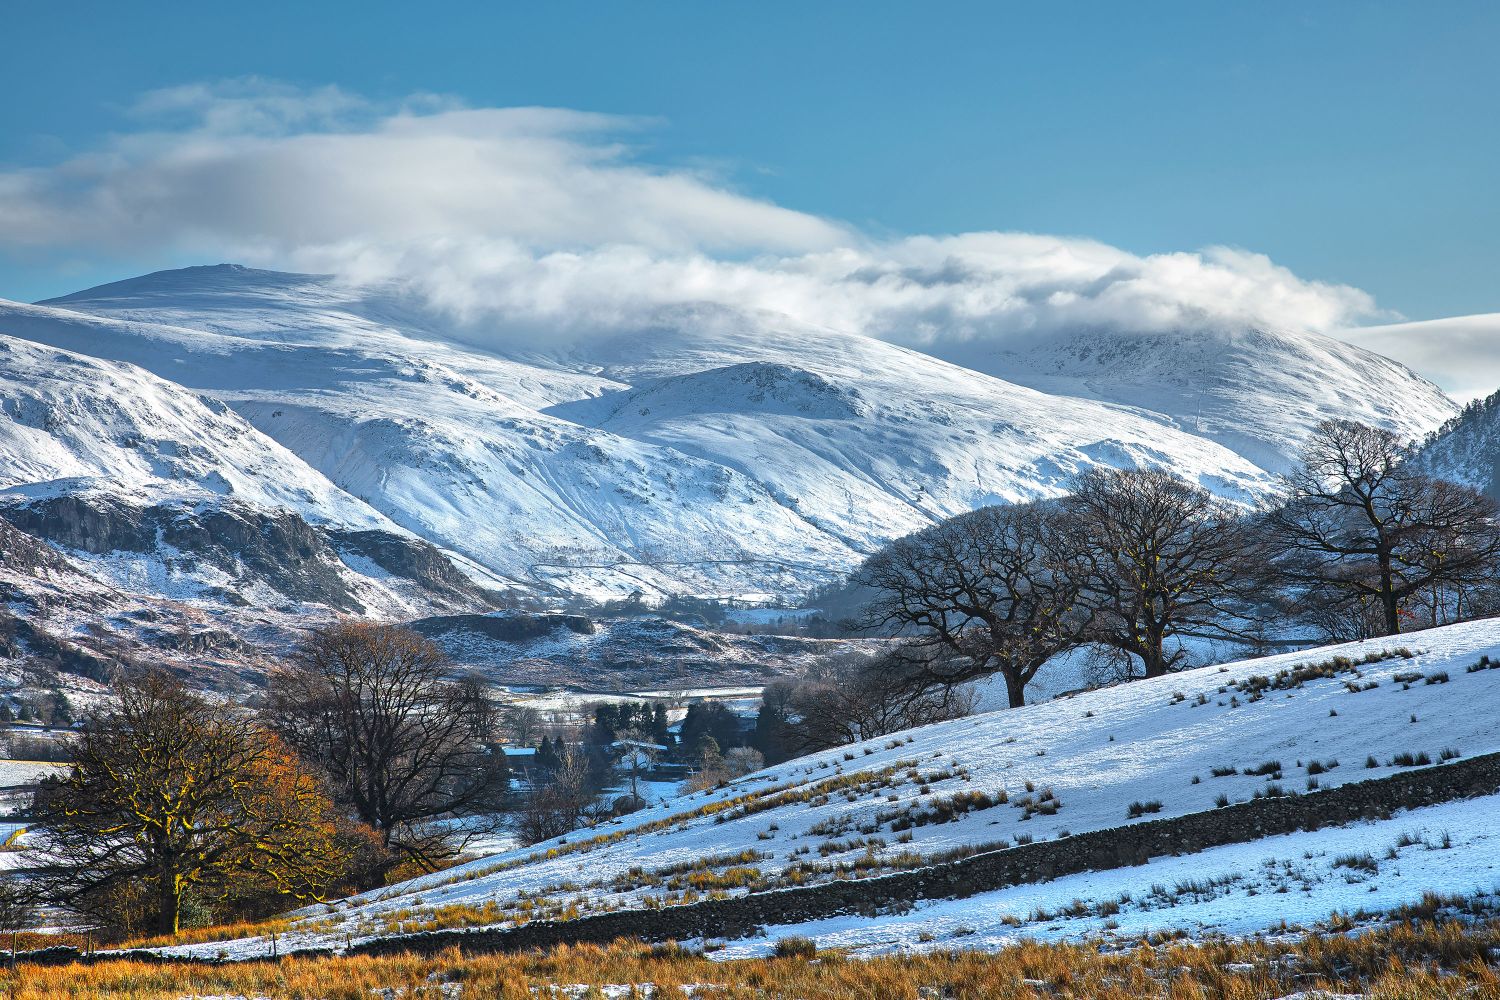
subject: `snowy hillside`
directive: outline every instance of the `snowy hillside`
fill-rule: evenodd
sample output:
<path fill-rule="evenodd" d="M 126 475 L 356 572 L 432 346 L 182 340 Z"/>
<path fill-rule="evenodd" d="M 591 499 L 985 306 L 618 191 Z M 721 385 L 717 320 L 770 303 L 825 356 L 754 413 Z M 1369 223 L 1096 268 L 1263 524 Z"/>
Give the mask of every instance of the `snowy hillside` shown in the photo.
<path fill-rule="evenodd" d="M 291 508 L 313 523 L 333 523 L 352 528 L 390 528 L 389 522 L 362 503 L 335 488 L 287 450 L 262 435 L 227 407 L 130 365 L 107 361 L 0 335 L 0 487 L 13 495 L 37 497 L 94 488 L 124 502 L 157 503 L 171 499 L 195 501 L 231 496 L 267 508 Z"/>
<path fill-rule="evenodd" d="M 1491 707 L 1500 693 L 1500 620 L 1492 619 L 1404 636 L 1215 666 L 932 726 L 788 762 L 714 790 L 673 798 L 593 830 L 492 857 L 342 902 L 281 944 L 310 945 L 421 927 L 436 914 L 479 925 L 605 910 L 681 904 L 715 889 L 731 894 L 917 868 L 974 851 L 1050 840 L 1152 819 L 1213 811 L 1222 804 L 1345 785 L 1500 749 L 1500 730 Z M 1389 819 L 1211 849 L 1191 856 L 988 892 L 960 901 L 928 901 L 901 919 L 845 917 L 806 927 L 773 927 L 773 934 L 813 932 L 825 943 L 880 949 L 918 944 L 993 943 L 1030 933 L 1050 936 L 1174 927 L 1249 932 L 1289 920 L 1325 919 L 1335 908 L 1378 910 L 1417 900 L 1423 891 L 1487 892 L 1496 886 L 1500 849 L 1492 798 L 1412 809 Z M 234 950 L 252 951 L 266 942 L 245 942 Z M 765 940 L 735 947 L 765 949 Z"/>
<path fill-rule="evenodd" d="M 441 557 L 374 510 L 341 490 L 215 398 L 198 395 L 136 367 L 0 335 L 0 504 L 19 526 L 68 547 L 117 585 L 160 596 L 216 596 L 267 606 L 308 601 L 344 609 L 398 614 L 483 604 L 480 593 L 455 571 L 442 572 Z M 408 564 L 430 557 L 420 571 L 390 555 L 403 549 Z"/>
<path fill-rule="evenodd" d="M 1472 486 L 1494 497 L 1500 496 L 1500 391 L 1487 397 L 1468 403 L 1460 415 L 1445 423 L 1418 451 L 1416 461 L 1433 474 Z"/>
<path fill-rule="evenodd" d="M 1266 489 L 1296 440 L 1334 407 L 1417 435 L 1453 412 L 1441 394 L 1403 368 L 1318 338 L 1265 338 L 1219 352 L 1216 340 L 1189 339 L 1191 364 L 1182 364 L 1177 340 L 1104 340 L 1123 360 L 1100 369 L 1099 354 L 1062 344 L 1027 360 L 1038 372 L 1004 372 L 1029 388 L 864 336 L 811 327 L 780 316 L 704 308 L 663 311 L 657 326 L 633 333 L 549 347 L 436 316 L 391 289 L 349 288 L 330 279 L 223 266 L 151 274 L 32 306 L 0 302 L 0 330 L 29 340 L 144 367 L 166 380 L 214 396 L 348 496 L 341 503 L 384 517 L 521 591 L 604 597 L 632 592 L 787 596 L 835 577 L 882 542 L 983 503 L 1057 495 L 1089 465 L 1163 464 L 1223 495 L 1247 501 Z M 1122 363 L 1134 373 L 1114 395 L 1097 376 L 1117 372 Z"/>
<path fill-rule="evenodd" d="M 1421 369 L 1460 403 L 1488 396 L 1500 386 L 1500 353 L 1495 349 L 1500 342 L 1500 312 L 1346 329 L 1334 334 L 1340 339 Z"/>
<path fill-rule="evenodd" d="M 1033 344 L 1026 351 L 992 355 L 977 361 L 975 366 L 1003 378 L 1050 392 L 1110 400 L 1164 415 L 1177 426 L 1225 445 L 1269 471 L 1282 472 L 1294 459 L 1305 429 L 1329 418 L 1350 419 L 1391 428 L 1409 440 L 1421 436 L 1454 412 L 1454 404 L 1439 388 L 1392 359 L 1320 334 L 1257 331 L 1203 331 L 1171 335 L 1080 334 L 1053 342 Z M 1381 394 L 1392 389 L 1400 393 L 1400 406 Z"/>

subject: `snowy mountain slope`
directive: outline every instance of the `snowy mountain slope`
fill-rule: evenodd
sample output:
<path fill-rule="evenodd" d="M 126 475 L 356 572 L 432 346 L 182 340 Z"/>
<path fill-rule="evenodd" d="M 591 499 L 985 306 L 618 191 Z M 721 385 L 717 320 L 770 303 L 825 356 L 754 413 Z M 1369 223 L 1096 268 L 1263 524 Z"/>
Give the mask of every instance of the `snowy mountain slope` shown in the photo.
<path fill-rule="evenodd" d="M 1460 415 L 1447 422 L 1421 445 L 1414 460 L 1434 475 L 1469 485 L 1494 497 L 1500 497 L 1500 391 L 1466 405 Z"/>
<path fill-rule="evenodd" d="M 1245 454 L 1279 456 L 1319 413 L 1304 377 L 1311 366 L 1337 369 L 1346 359 L 1319 355 L 1225 398 L 1223 424 L 1237 405 L 1247 409 L 1241 453 L 1134 405 L 1046 394 L 870 338 L 800 324 L 783 316 L 702 307 L 667 310 L 653 328 L 550 347 L 441 318 L 390 288 L 348 287 L 331 279 L 222 266 L 150 274 L 33 306 L 0 303 L 0 326 L 28 339 L 140 366 L 220 399 L 343 491 L 408 530 L 523 589 L 600 597 L 640 590 L 718 595 L 793 594 L 834 577 L 883 541 L 983 503 L 1055 495 L 1091 464 L 1164 464 L 1222 494 L 1248 500 L 1268 487 L 1271 476 Z M 1423 430 L 1448 414 L 1408 373 L 1374 364 L 1363 367 L 1373 414 Z M 1193 377 L 1215 375 L 1208 358 Z M 1276 364 L 1295 355 L 1291 340 Z"/>
<path fill-rule="evenodd" d="M 757 887 L 811 883 L 921 866 L 945 852 L 1050 839 L 1132 823 L 1131 803 L 1156 803 L 1148 819 L 1214 810 L 1220 798 L 1236 803 L 1277 788 L 1299 793 L 1313 780 L 1325 788 L 1396 773 L 1404 766 L 1439 766 L 1445 750 L 1468 756 L 1500 749 L 1500 729 L 1490 708 L 1500 689 L 1500 618 L 1402 636 L 1227 664 L 944 723 L 787 762 L 715 790 L 671 799 L 595 829 L 365 894 L 337 907 L 333 924 L 290 936 L 299 944 L 329 944 L 345 935 L 388 933 L 387 919 L 399 911 L 409 926 L 443 906 L 474 906 L 477 922 L 501 923 L 525 913 L 534 918 L 575 904 L 582 911 L 681 902 L 671 873 L 752 868 Z M 1275 882 L 1305 881 L 1323 915 L 1349 898 L 1333 863 L 1346 841 L 1384 852 L 1402 830 L 1458 831 L 1458 847 L 1441 862 L 1466 884 L 1500 866 L 1500 840 L 1481 819 L 1496 803 L 1484 799 L 1479 814 L 1458 805 L 1430 807 L 1368 829 L 1360 826 L 1204 852 L 1197 866 L 1169 858 L 1113 873 L 993 892 L 968 901 L 970 917 L 1027 914 L 1034 901 L 1087 890 L 1101 901 L 1128 886 L 1146 907 L 1158 864 L 1174 875 L 1232 870 L 1235 865 L 1314 853 L 1300 862 L 1306 873 L 1261 872 L 1202 891 L 1240 906 Z M 1368 894 L 1367 906 L 1413 901 L 1425 887 L 1420 875 L 1390 882 L 1384 895 Z M 1413 872 L 1427 871 L 1429 862 L 1412 857 Z M 1173 924 L 1174 914 L 1143 918 Z M 1220 908 L 1206 922 L 1228 919 Z M 862 925 L 871 931 L 886 917 Z"/>
<path fill-rule="evenodd" d="M 1489 396 L 1500 384 L 1500 312 L 1347 329 L 1334 333 L 1340 339 L 1421 369 L 1458 401 L 1464 402 Z"/>
<path fill-rule="evenodd" d="M 481 605 L 478 592 L 457 573 L 427 572 L 434 587 L 425 588 L 389 556 L 383 558 L 379 543 L 407 547 L 418 562 L 425 546 L 359 500 L 346 494 L 216 399 L 200 396 L 131 365 L 102 360 L 0 334 L 0 502 L 20 526 L 68 546 L 122 586 L 177 596 L 224 594 L 262 604 L 306 600 L 350 610 L 408 613 L 430 608 Z"/>
<path fill-rule="evenodd" d="M 140 369 L 39 345 L 9 336 L 0 336 L 0 487 L 16 495 L 43 496 L 87 486 L 107 491 L 121 499 L 155 503 L 168 498 L 196 500 L 230 496 L 264 507 L 293 509 L 311 521 L 360 528 L 388 527 L 389 523 L 365 505 L 336 489 L 287 450 L 267 439 L 221 403 L 196 395 Z"/>
<path fill-rule="evenodd" d="M 1390 428 L 1407 439 L 1419 438 L 1456 412 L 1455 404 L 1436 386 L 1395 361 L 1352 344 L 1317 334 L 1264 331 L 1222 331 L 1202 330 L 1166 335 L 1123 335 L 1115 333 L 1085 333 L 1028 344 L 1024 350 L 975 356 L 974 367 L 999 377 L 1048 392 L 1113 401 L 1163 415 L 1172 425 L 1221 443 L 1269 471 L 1280 472 L 1293 462 L 1306 430 L 1327 418 L 1345 418 Z"/>

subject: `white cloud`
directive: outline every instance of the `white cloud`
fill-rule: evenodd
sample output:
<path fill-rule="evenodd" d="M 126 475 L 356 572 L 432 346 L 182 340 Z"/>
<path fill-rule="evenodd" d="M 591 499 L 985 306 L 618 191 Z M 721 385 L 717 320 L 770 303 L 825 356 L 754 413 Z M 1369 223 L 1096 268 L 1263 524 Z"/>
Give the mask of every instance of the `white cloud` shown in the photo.
<path fill-rule="evenodd" d="M 1400 362 L 1424 374 L 1457 401 L 1466 402 L 1492 394 L 1500 384 L 1500 314 L 1488 314 L 1333 331 L 1334 336 Z"/>
<path fill-rule="evenodd" d="M 257 247 L 274 254 L 355 240 L 386 243 L 501 236 L 538 249 L 623 243 L 664 251 L 768 249 L 795 250 L 836 245 L 848 238 L 842 226 L 736 194 L 688 172 L 655 170 L 638 162 L 613 137 L 638 123 L 599 115 L 545 108 L 462 109 L 428 99 L 380 109 L 331 88 L 302 94 L 242 80 L 226 88 L 186 87 L 147 95 L 134 109 L 137 117 L 177 124 L 117 138 L 103 149 L 48 168 L 0 174 L 0 240 L 12 247 L 76 246 L 106 248 L 166 246 L 189 252 Z"/>
<path fill-rule="evenodd" d="M 468 109 L 429 95 L 383 106 L 330 87 L 307 92 L 257 79 L 148 93 L 131 111 L 141 130 L 52 167 L 0 172 L 0 250 L 51 248 L 90 252 L 150 249 L 341 273 L 355 280 L 402 280 L 437 305 L 488 329 L 575 336 L 640 326 L 670 307 L 701 303 L 785 313 L 808 323 L 858 331 L 955 357 L 1015 338 L 1101 325 L 1150 333 L 1205 326 L 1333 329 L 1374 313 L 1371 298 L 1354 288 L 1306 281 L 1259 255 L 1231 249 L 1139 256 L 1090 240 L 1014 233 L 980 233 L 873 240 L 843 224 L 738 194 L 710 174 L 649 166 L 621 137 L 636 135 L 649 123 L 557 108 Z"/>

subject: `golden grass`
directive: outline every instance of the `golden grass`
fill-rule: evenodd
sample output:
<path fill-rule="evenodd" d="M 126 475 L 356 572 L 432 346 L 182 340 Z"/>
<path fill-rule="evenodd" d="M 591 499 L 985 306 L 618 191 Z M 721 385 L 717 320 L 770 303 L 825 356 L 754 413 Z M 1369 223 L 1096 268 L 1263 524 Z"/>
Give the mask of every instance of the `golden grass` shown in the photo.
<path fill-rule="evenodd" d="M 126 960 L 53 968 L 23 965 L 0 973 L 0 996 L 12 1000 L 163 1000 L 194 996 L 259 996 L 305 1000 L 368 1000 L 378 990 L 398 990 L 400 996 L 440 998 L 442 982 L 462 983 L 464 998 L 529 998 L 550 995 L 549 984 L 656 984 L 660 996 L 683 996 L 678 985 L 715 984 L 705 996 L 915 1000 L 936 995 L 959 1000 L 1058 997 L 1115 1000 L 1210 998 L 1262 1000 L 1308 989 L 1364 994 L 1372 1000 L 1500 999 L 1500 980 L 1486 962 L 1490 949 L 1500 944 L 1500 920 L 1471 924 L 1421 921 L 1378 928 L 1361 935 L 1311 934 L 1292 942 L 1238 941 L 1144 943 L 1104 954 L 1096 946 L 1025 943 L 995 953 L 950 952 L 855 961 L 824 951 L 815 962 L 798 957 L 716 962 L 690 951 L 620 943 L 607 947 L 579 945 L 532 954 L 464 956 L 455 951 L 429 958 L 412 956 L 299 959 L 231 965 L 149 964 Z"/>

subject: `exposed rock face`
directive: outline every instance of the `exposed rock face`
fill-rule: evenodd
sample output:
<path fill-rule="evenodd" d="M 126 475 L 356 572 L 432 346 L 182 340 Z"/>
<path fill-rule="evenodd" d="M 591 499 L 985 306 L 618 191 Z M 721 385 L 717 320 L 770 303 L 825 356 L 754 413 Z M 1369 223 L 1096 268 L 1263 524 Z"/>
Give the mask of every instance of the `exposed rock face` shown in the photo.
<path fill-rule="evenodd" d="M 440 605 L 489 606 L 488 596 L 458 571 L 434 546 L 417 539 L 408 539 L 377 530 L 355 531 L 317 528 L 292 511 L 263 509 L 232 500 L 211 504 L 170 503 L 141 508 L 93 491 L 11 503 L 4 511 L 17 528 L 68 549 L 100 557 L 123 552 L 158 558 L 169 573 L 196 574 L 205 566 L 217 571 L 227 582 L 206 593 L 232 604 L 246 603 L 239 590 L 264 585 L 291 601 L 326 605 L 335 610 L 357 613 L 367 610 L 350 583 L 353 575 L 340 553 L 369 560 L 392 577 L 413 584 Z"/>
<path fill-rule="evenodd" d="M 7 508 L 7 517 L 21 529 L 65 547 L 98 556 L 116 553 L 159 554 L 170 570 L 192 571 L 200 560 L 241 584 L 265 583 L 286 597 L 352 612 L 363 609 L 341 575 L 339 557 L 314 528 L 297 515 L 287 511 L 262 511 L 230 500 L 215 506 L 162 505 L 140 508 L 93 493 L 51 497 Z"/>
<path fill-rule="evenodd" d="M 155 532 L 147 527 L 143 512 L 95 495 L 64 495 L 26 503 L 12 503 L 5 508 L 5 517 L 19 529 L 31 535 L 45 538 L 57 545 L 96 555 L 119 551 L 144 553 L 155 549 Z"/>
<path fill-rule="evenodd" d="M 43 541 L 18 529 L 4 517 L 0 517 L 0 567 L 15 573 L 28 576 L 37 576 L 47 573 L 63 573 L 71 570 L 63 556 Z"/>
<path fill-rule="evenodd" d="M 415 582 L 434 595 L 446 598 L 454 602 L 485 606 L 493 603 L 492 597 L 456 568 L 450 560 L 432 544 L 420 539 L 404 537 L 377 530 L 350 530 L 328 529 L 324 532 L 336 550 L 345 555 L 352 554 L 369 560 L 391 575 Z"/>

